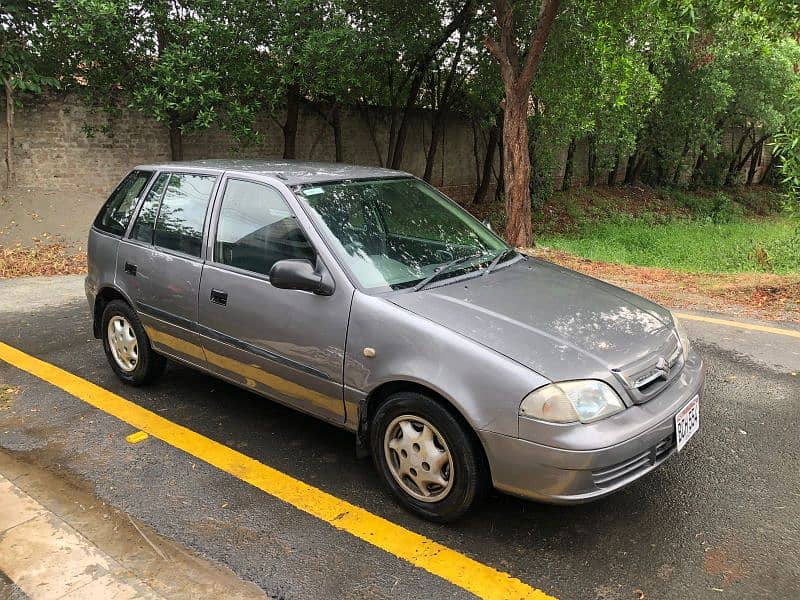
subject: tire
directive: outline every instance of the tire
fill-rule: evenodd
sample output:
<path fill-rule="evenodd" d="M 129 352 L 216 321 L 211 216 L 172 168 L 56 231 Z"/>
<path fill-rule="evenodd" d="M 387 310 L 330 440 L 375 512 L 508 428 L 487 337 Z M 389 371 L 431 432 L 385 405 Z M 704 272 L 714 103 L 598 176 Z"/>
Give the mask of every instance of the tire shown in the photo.
<path fill-rule="evenodd" d="M 166 365 L 166 358 L 153 351 L 148 337 L 135 311 L 123 300 L 112 300 L 104 309 L 101 322 L 101 334 L 106 355 L 111 368 L 124 383 L 134 386 L 146 385 L 162 374 Z M 118 333 L 117 341 L 111 339 L 114 334 L 110 329 Z"/>
<path fill-rule="evenodd" d="M 374 464 L 385 486 L 406 509 L 430 521 L 444 523 L 458 519 L 483 500 L 492 487 L 487 461 L 473 433 L 439 402 L 423 394 L 414 392 L 400 392 L 390 396 L 377 409 L 370 423 L 370 443 Z M 434 479 L 441 483 L 430 483 Z"/>

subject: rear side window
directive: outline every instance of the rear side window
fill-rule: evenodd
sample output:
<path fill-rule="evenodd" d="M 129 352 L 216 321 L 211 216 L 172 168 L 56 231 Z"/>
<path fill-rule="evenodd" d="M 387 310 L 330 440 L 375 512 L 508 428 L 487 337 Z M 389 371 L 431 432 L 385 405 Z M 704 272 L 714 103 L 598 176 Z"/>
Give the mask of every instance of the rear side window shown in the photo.
<path fill-rule="evenodd" d="M 132 214 L 135 209 L 138 198 L 152 175 L 150 171 L 136 171 L 129 173 L 117 187 L 106 202 L 94 222 L 94 226 L 102 231 L 116 235 L 122 235 L 126 230 Z"/>
<path fill-rule="evenodd" d="M 153 235 L 155 223 L 160 203 L 170 177 L 170 173 L 161 173 L 151 187 L 143 202 L 131 232 L 130 238 L 150 244 L 153 242 Z"/>
<path fill-rule="evenodd" d="M 207 209 L 216 176 L 180 173 L 172 173 L 166 187 L 156 221 L 153 243 L 158 247 L 173 250 L 197 257 L 201 255 L 203 228 Z"/>
<path fill-rule="evenodd" d="M 220 263 L 261 274 L 267 275 L 275 262 L 284 259 L 314 259 L 315 253 L 298 224 L 290 208 L 277 190 L 258 183 L 229 179 L 226 186 L 218 223 L 215 246 L 215 260 Z"/>

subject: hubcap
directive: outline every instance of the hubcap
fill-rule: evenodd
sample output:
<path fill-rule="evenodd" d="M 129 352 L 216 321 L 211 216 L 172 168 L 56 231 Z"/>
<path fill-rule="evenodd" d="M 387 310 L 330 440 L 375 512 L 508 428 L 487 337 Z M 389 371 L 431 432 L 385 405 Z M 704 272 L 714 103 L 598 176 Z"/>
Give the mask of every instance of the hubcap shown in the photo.
<path fill-rule="evenodd" d="M 129 322 L 124 316 L 116 315 L 109 321 L 107 333 L 107 337 L 110 349 L 117 365 L 125 372 L 130 372 L 134 370 L 138 363 L 138 342 L 133 328 Z"/>
<path fill-rule="evenodd" d="M 384 456 L 393 477 L 406 493 L 423 502 L 436 502 L 445 498 L 451 490 L 454 476 L 450 451 L 443 437 L 436 428 L 423 418 L 411 415 L 405 415 L 395 418 L 387 427 L 384 439 Z"/>

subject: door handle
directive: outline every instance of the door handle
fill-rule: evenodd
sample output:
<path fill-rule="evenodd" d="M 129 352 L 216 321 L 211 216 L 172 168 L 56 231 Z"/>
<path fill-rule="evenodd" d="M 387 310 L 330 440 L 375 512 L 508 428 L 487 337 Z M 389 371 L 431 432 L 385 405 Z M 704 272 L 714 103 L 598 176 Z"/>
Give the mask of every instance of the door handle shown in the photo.
<path fill-rule="evenodd" d="M 210 302 L 224 306 L 227 304 L 228 293 L 224 291 L 216 289 L 212 289 L 210 295 Z"/>
<path fill-rule="evenodd" d="M 124 271 L 129 274 L 133 276 L 136 276 L 137 272 L 137 266 L 128 262 L 125 262 L 124 267 Z"/>

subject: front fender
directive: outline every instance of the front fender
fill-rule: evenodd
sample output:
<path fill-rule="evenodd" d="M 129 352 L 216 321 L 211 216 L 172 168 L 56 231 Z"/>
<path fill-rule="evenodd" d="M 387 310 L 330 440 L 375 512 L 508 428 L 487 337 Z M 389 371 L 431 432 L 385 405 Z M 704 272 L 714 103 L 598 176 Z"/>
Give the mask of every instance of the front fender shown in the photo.
<path fill-rule="evenodd" d="M 414 383 L 431 389 L 449 401 L 475 430 L 479 429 L 518 437 L 518 408 L 525 395 L 550 381 L 537 373 L 491 349 L 398 306 L 383 298 L 356 292 L 352 305 L 345 356 L 344 381 L 348 404 L 353 405 L 383 384 L 401 381 Z M 365 356 L 365 347 L 374 350 L 374 357 Z"/>

